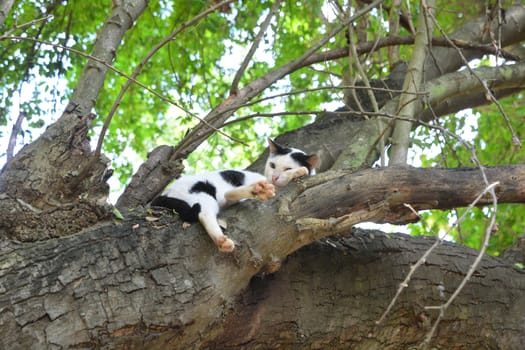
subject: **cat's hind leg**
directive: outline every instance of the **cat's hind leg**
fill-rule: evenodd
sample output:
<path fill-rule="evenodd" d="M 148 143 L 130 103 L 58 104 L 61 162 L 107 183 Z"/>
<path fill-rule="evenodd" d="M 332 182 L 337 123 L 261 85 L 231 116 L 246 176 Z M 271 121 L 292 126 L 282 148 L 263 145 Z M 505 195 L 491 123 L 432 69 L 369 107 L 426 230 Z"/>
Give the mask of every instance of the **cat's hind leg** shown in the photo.
<path fill-rule="evenodd" d="M 231 252 L 234 250 L 235 246 L 234 242 L 225 235 L 223 233 L 219 225 L 216 212 L 203 208 L 199 214 L 198 213 L 199 220 L 208 234 L 216 244 L 218 248 L 221 252 Z"/>
<path fill-rule="evenodd" d="M 265 202 L 269 198 L 275 196 L 275 189 L 274 185 L 270 184 L 266 180 L 262 180 L 251 184 L 235 188 L 225 193 L 225 199 L 229 202 L 237 202 L 243 199 L 257 199 Z"/>

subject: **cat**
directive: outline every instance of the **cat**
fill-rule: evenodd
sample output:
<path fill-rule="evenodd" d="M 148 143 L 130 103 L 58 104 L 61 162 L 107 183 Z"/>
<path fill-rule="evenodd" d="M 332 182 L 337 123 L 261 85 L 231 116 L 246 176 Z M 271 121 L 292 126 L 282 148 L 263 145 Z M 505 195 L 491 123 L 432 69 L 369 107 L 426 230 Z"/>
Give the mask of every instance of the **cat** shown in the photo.
<path fill-rule="evenodd" d="M 217 216 L 222 208 L 226 207 L 245 199 L 256 199 L 264 201 L 275 195 L 275 188 L 280 189 L 296 178 L 306 175 L 314 175 L 320 158 L 315 154 L 309 155 L 299 149 L 283 147 L 268 137 L 269 155 L 265 167 L 264 176 L 255 172 L 243 170 L 223 170 L 193 175 L 184 175 L 167 186 L 161 194 L 152 201 L 150 205 L 174 209 L 184 222 L 184 227 L 193 222 L 200 222 L 221 252 L 232 252 L 236 244 L 224 234 L 218 222 Z"/>

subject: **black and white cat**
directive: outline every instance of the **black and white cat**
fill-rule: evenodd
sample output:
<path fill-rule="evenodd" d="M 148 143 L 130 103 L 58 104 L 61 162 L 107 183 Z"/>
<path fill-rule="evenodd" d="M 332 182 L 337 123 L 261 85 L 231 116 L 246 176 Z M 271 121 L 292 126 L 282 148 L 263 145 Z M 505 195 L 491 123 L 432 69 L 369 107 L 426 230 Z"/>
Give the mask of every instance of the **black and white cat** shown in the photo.
<path fill-rule="evenodd" d="M 320 159 L 316 154 L 308 155 L 303 151 L 293 148 L 286 148 L 268 139 L 270 153 L 265 166 L 264 176 L 258 173 L 244 170 L 224 170 L 205 173 L 197 175 L 184 175 L 167 186 L 163 192 L 151 202 L 151 206 L 159 206 L 173 209 L 178 213 L 185 224 L 200 221 L 221 252 L 232 252 L 235 247 L 235 243 L 223 233 L 217 219 L 218 212 L 223 208 L 245 199 L 256 199 L 264 201 L 275 195 L 275 188 L 280 188 L 286 185 L 292 180 L 302 176 L 315 174 L 315 169 Z"/>

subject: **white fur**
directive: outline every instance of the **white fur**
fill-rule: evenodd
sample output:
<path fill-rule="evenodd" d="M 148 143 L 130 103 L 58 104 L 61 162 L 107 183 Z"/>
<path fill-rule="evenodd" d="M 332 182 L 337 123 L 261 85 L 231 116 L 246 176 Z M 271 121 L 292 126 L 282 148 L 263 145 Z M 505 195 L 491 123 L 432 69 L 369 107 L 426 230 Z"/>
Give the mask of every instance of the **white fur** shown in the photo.
<path fill-rule="evenodd" d="M 241 171 L 245 176 L 243 186 L 237 187 L 224 180 L 219 171 L 210 172 L 197 175 L 185 175 L 173 182 L 163 191 L 162 195 L 184 201 L 191 207 L 198 202 L 201 208 L 198 218 L 202 225 L 221 251 L 226 252 L 232 252 L 235 246 L 233 241 L 224 235 L 217 219 L 220 209 L 245 199 L 253 198 L 265 201 L 270 197 L 274 196 L 275 187 L 283 187 L 293 179 L 308 174 L 308 169 L 300 164 L 288 154 L 282 155 L 271 153 L 265 165 L 264 176 L 255 172 Z M 216 199 L 204 192 L 190 193 L 190 189 L 199 181 L 207 182 L 216 188 Z M 292 149 L 293 152 L 303 152 L 297 149 Z M 269 139 L 270 149 L 272 149 L 272 141 Z M 310 174 L 316 173 L 312 168 Z"/>
<path fill-rule="evenodd" d="M 231 184 L 224 180 L 220 174 L 220 170 L 196 175 L 184 175 L 170 184 L 163 192 L 162 194 L 173 198 L 177 198 L 186 202 L 192 207 L 196 202 L 200 204 L 202 209 L 206 207 L 208 211 L 218 214 L 220 209 L 235 203 L 231 201 L 226 200 L 225 194 L 230 191 L 236 188 Z M 213 185 L 216 189 L 216 200 L 205 193 L 189 193 L 190 188 L 199 181 L 206 181 Z M 267 180 L 264 176 L 258 173 L 247 171 L 241 171 L 245 176 L 245 183 L 250 184 Z"/>
<path fill-rule="evenodd" d="M 267 180 L 279 188 L 286 186 L 291 180 L 308 174 L 308 169 L 300 164 L 294 159 L 290 157 L 290 154 L 295 152 L 304 153 L 303 151 L 291 147 L 292 152 L 283 155 L 275 154 L 270 154 L 265 166 L 265 170 L 264 173 Z M 315 175 L 315 169 L 311 169 L 310 175 Z M 272 163 L 274 164 L 274 169 L 269 165 Z"/>

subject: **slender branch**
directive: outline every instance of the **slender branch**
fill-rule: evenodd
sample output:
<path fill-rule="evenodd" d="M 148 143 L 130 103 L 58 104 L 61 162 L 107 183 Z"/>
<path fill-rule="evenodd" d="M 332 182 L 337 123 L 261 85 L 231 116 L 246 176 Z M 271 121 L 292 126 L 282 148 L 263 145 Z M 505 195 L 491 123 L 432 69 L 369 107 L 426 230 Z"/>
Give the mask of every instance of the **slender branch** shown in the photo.
<path fill-rule="evenodd" d="M 259 103 L 277 98 L 325 90 L 346 90 L 350 89 L 359 90 L 367 90 L 369 89 L 373 91 L 391 93 L 395 95 L 400 94 L 402 90 L 374 87 L 368 87 L 360 85 L 339 85 L 337 86 L 325 86 L 314 88 L 301 89 L 267 96 L 256 100 L 250 101 L 237 108 L 237 110 L 243 108 L 251 106 Z M 222 127 L 223 127 L 253 118 L 260 117 L 267 117 L 290 114 L 311 114 L 318 115 L 326 111 L 316 110 L 318 111 L 291 111 L 285 112 L 263 113 L 255 113 L 225 122 Z M 424 92 L 416 92 L 415 95 L 428 96 L 428 93 Z M 361 113 L 368 113 L 365 111 L 361 112 L 355 111 L 346 111 L 344 112 Z"/>
<path fill-rule="evenodd" d="M 475 148 L 455 134 L 446 131 L 457 139 L 470 151 L 472 161 L 477 165 L 481 172 L 484 181 L 487 186 L 485 192 L 489 193 L 492 199 L 493 209 L 490 222 L 486 230 L 483 244 L 475 260 L 469 269 L 467 274 L 446 303 L 439 308 L 440 312 L 432 328 L 428 333 L 423 343 L 424 348 L 427 348 L 432 338 L 435 333 L 440 322 L 444 316 L 447 309 L 462 290 L 468 282 L 479 265 L 483 256 L 484 256 L 490 240 L 491 234 L 495 229 L 498 199 L 496 195 L 494 187 L 500 183 L 498 182 L 489 185 L 488 178 L 483 166 L 477 157 Z M 429 108 L 433 113 L 432 107 L 430 105 Z"/>
<path fill-rule="evenodd" d="M 354 110 L 336 112 L 340 114 L 349 114 L 357 116 L 367 116 L 386 117 L 391 119 L 402 120 L 424 126 L 432 127 L 432 125 L 424 122 L 445 114 L 453 113 L 465 108 L 487 103 L 487 99 L 474 99 L 470 105 L 458 104 L 456 109 L 447 109 L 439 114 L 431 114 L 435 110 L 430 110 L 430 106 L 439 106 L 443 103 L 456 99 L 468 100 L 465 96 L 483 93 L 484 88 L 475 77 L 466 71 L 461 71 L 444 75 L 425 84 L 420 91 L 407 93 L 415 98 L 421 98 L 428 103 L 424 118 L 420 121 L 413 118 L 401 116 L 387 112 L 385 107 L 379 112 L 366 111 L 362 112 Z M 525 88 L 525 63 L 519 63 L 500 67 L 481 67 L 474 70 L 482 80 L 491 81 L 495 94 L 509 94 L 518 92 Z M 322 110 L 311 110 L 309 111 L 288 111 L 268 113 L 255 113 L 226 122 L 223 126 L 229 125 L 257 117 L 269 117 L 287 115 L 318 115 L 326 112 Z M 299 94 L 326 89 L 369 89 L 364 86 L 328 86 L 309 89 L 304 89 L 273 95 L 246 103 L 242 107 L 248 106 L 268 100 L 294 94 Z M 370 88 L 375 91 L 390 92 L 397 94 L 402 91 L 382 88 Z"/>
<path fill-rule="evenodd" d="M 8 145 L 6 153 L 6 162 L 9 162 L 14 156 L 14 149 L 16 144 L 16 140 L 21 128 L 22 120 L 26 117 L 26 113 L 22 111 L 18 115 L 17 119 L 13 125 L 10 137 L 8 143 Z"/>
<path fill-rule="evenodd" d="M 423 0 L 421 2 L 422 11 L 419 16 L 418 23 L 418 30 L 416 36 L 414 51 L 407 72 L 403 86 L 403 90 L 412 92 L 420 90 L 423 79 L 423 70 L 425 59 L 429 50 L 428 46 L 431 41 L 433 27 L 432 22 L 427 20 L 435 5 L 435 0 L 428 0 L 428 4 Z M 390 165 L 399 165 L 406 164 L 410 137 L 409 133 L 412 128 L 412 124 L 404 121 L 396 121 L 392 135 L 392 147 L 391 152 Z M 399 101 L 398 114 L 408 115 L 414 117 L 421 109 L 423 105 L 409 95 L 401 94 Z"/>
<path fill-rule="evenodd" d="M 31 21 L 18 25 L 15 24 L 13 27 L 1 36 L 0 37 L 1 40 L 2 38 L 10 35 L 16 31 L 30 27 L 37 23 L 51 19 L 54 16 L 50 15 L 48 15 L 43 17 L 31 20 Z M 0 26 L 1 28 L 1 24 L 0 22 Z"/>
<path fill-rule="evenodd" d="M 445 304 L 437 307 L 428 306 L 424 309 L 439 309 L 439 314 L 431 329 L 426 336 L 423 344 L 426 348 L 429 345 L 432 338 L 435 333 L 440 322 L 444 318 L 445 312 L 455 299 L 461 292 L 471 278 L 474 273 L 481 262 L 481 261 L 484 256 L 489 244 L 491 234 L 494 230 L 496 222 L 498 200 L 495 192 L 495 188 L 500 182 L 495 182 L 487 187 L 484 193 L 488 193 L 491 195 L 493 202 L 493 209 L 489 225 L 486 229 L 483 244 L 475 260 L 464 278 Z"/>
<path fill-rule="evenodd" d="M 53 43 L 38 39 L 28 37 L 14 36 L 1 36 L 0 40 L 22 40 L 35 42 L 69 51 L 70 52 L 94 61 L 103 65 L 117 74 L 137 85 L 163 101 L 172 105 L 180 109 L 189 115 L 203 123 L 207 123 L 206 121 L 177 103 L 173 100 L 163 95 L 129 75 L 118 69 L 99 58 L 75 49 L 59 44 Z M 219 130 L 218 132 L 227 137 L 232 138 Z M 234 139 L 240 143 L 242 141 Z"/>
<path fill-rule="evenodd" d="M 174 37 L 184 30 L 209 14 L 212 13 L 223 6 L 234 1 L 235 0 L 226 0 L 217 4 L 202 12 L 190 20 L 185 22 L 159 43 L 153 47 L 141 61 L 121 89 L 106 118 L 100 132 L 95 153 L 95 155 L 100 155 L 104 138 L 112 118 L 121 102 L 124 95 L 131 85 L 131 84 L 135 82 L 137 77 L 141 72 L 143 68 L 146 64 L 160 49 L 173 40 Z M 194 117 L 197 116 L 182 108 L 185 112 Z M 201 121 L 203 120 L 197 117 Z"/>
<path fill-rule="evenodd" d="M 357 76 L 359 76 L 364 85 L 364 86 L 368 88 L 366 91 L 371 103 L 374 112 L 379 112 L 379 106 L 376 99 L 372 89 L 368 78 L 363 68 L 358 54 L 355 46 L 352 41 L 353 35 L 353 25 L 349 25 L 348 29 L 349 37 L 350 59 L 353 59 L 353 61 L 358 73 L 354 79 L 357 79 Z M 380 137 L 377 145 L 380 156 L 380 162 L 381 166 L 385 166 L 385 139 L 382 137 Z M 362 112 L 363 110 L 361 104 L 355 93 L 356 90 L 351 90 L 354 100 Z M 378 130 L 384 130 L 382 118 L 377 118 L 376 121 Z"/>
<path fill-rule="evenodd" d="M 261 25 L 260 29 L 253 42 L 251 46 L 249 51 L 244 59 L 233 80 L 230 90 L 230 95 L 236 95 L 238 91 L 238 85 L 248 65 L 259 45 L 273 17 L 278 10 L 282 0 L 276 0 L 273 5 L 264 21 Z"/>
<path fill-rule="evenodd" d="M 494 228 L 498 201 L 495 192 L 494 187 L 500 184 L 497 182 L 489 184 L 487 175 L 483 166 L 477 157 L 475 148 L 457 135 L 440 126 L 432 126 L 459 141 L 462 145 L 470 151 L 472 160 L 477 166 L 481 174 L 486 187 L 484 191 L 470 204 L 467 210 L 449 229 L 443 238 L 437 239 L 435 244 L 421 257 L 415 265 L 411 267 L 410 271 L 405 279 L 400 285 L 396 294 L 384 313 L 379 320 L 378 324 L 382 322 L 395 303 L 403 289 L 407 287 L 412 275 L 426 260 L 431 251 L 440 244 L 442 243 L 444 237 L 467 216 L 466 215 L 486 193 L 490 193 L 492 200 L 493 208 L 493 212 L 490 223 L 486 231 L 483 245 L 476 259 L 469 269 L 469 271 L 447 302 L 439 307 L 440 312 L 432 328 L 428 333 L 423 343 L 424 348 L 428 346 L 441 320 L 444 316 L 446 310 L 468 282 L 479 264 L 486 251 L 490 239 L 490 235 Z M 429 108 L 432 112 L 432 108 L 429 104 Z M 437 307 L 428 307 L 432 309 Z"/>

